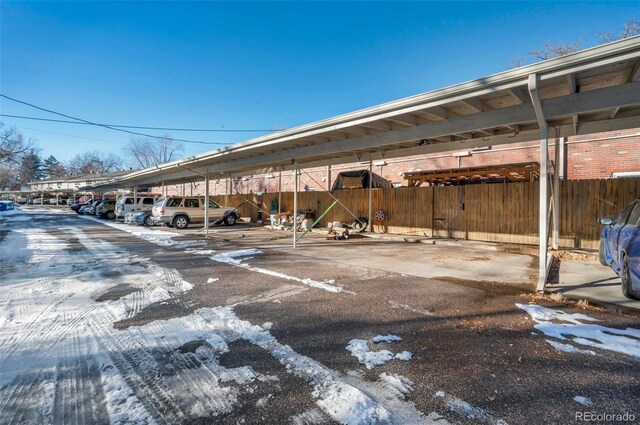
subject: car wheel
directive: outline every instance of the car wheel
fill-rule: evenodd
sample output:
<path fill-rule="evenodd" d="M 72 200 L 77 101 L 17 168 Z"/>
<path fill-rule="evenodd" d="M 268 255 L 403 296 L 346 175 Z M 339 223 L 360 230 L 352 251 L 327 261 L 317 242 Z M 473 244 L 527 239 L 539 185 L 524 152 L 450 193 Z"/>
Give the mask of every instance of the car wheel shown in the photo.
<path fill-rule="evenodd" d="M 605 249 L 605 243 L 603 239 L 600 240 L 599 249 L 599 256 L 598 256 L 600 264 L 605 265 L 603 266 L 608 266 L 609 264 L 607 263 Z"/>
<path fill-rule="evenodd" d="M 152 216 L 147 216 L 144 220 L 143 225 L 146 226 L 152 226 L 153 224 L 152 220 L 151 219 Z"/>
<path fill-rule="evenodd" d="M 109 211 L 108 213 L 107 211 L 106 217 L 109 219 L 115 219 L 115 213 L 113 211 Z"/>
<path fill-rule="evenodd" d="M 233 226 L 236 222 L 236 218 L 235 214 L 231 213 L 226 216 L 224 220 L 225 225 L 229 226 Z"/>
<path fill-rule="evenodd" d="M 631 283 L 631 276 L 627 258 L 626 255 L 623 255 L 621 266 L 621 270 L 620 275 L 622 286 L 622 292 L 625 297 L 632 299 L 640 299 L 640 291 L 634 290 Z"/>
<path fill-rule="evenodd" d="M 177 228 L 178 229 L 184 229 L 188 227 L 189 221 L 187 217 L 182 215 L 174 218 L 173 222 L 173 226 Z"/>

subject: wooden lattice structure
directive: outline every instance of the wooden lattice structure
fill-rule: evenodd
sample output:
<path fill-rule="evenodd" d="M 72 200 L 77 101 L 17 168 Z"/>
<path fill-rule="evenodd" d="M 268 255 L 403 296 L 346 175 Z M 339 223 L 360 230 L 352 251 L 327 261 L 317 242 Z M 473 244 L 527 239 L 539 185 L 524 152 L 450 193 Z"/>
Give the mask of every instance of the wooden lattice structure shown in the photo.
<path fill-rule="evenodd" d="M 514 182 L 527 182 L 534 181 L 539 179 L 540 171 L 539 163 L 535 162 L 530 162 L 526 163 L 518 163 L 499 165 L 441 170 L 418 171 L 402 173 L 410 187 L 417 187 L 425 183 L 429 185 L 459 185 L 489 183 Z"/>

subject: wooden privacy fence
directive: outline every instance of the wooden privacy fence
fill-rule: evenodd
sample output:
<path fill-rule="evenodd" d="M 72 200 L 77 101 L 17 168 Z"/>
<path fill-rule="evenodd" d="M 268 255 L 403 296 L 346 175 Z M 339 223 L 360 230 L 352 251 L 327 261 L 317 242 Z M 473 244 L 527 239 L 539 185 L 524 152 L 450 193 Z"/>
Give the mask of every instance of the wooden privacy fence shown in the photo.
<path fill-rule="evenodd" d="M 538 244 L 538 182 L 509 183 L 436 187 L 407 187 L 373 190 L 373 213 L 378 210 L 384 211 L 387 218 L 383 223 L 374 223 L 374 232 L 443 237 L 521 244 Z M 613 216 L 634 199 L 640 196 L 640 178 L 624 179 L 588 180 L 571 180 L 560 182 L 560 245 L 564 247 L 586 248 L 597 249 L 601 227 L 596 221 L 600 216 Z M 352 223 L 353 217 L 347 209 L 357 216 L 367 217 L 369 193 L 367 189 L 336 190 L 332 193 L 345 207 L 337 204 L 324 218 L 319 225 L 324 226 L 333 221 Z M 298 210 L 313 209 L 318 216 L 334 201 L 327 192 L 298 192 Z M 246 199 L 259 203 L 268 214 L 271 200 L 279 198 L 277 193 L 263 193 L 261 198 L 253 194 L 245 195 L 228 195 L 228 206 L 238 206 Z M 246 203 L 240 210 L 241 216 L 252 221 L 257 221 L 257 208 Z M 281 196 L 282 202 L 282 211 L 293 210 L 293 192 L 283 192 Z M 211 197 L 225 204 L 225 194 Z"/>

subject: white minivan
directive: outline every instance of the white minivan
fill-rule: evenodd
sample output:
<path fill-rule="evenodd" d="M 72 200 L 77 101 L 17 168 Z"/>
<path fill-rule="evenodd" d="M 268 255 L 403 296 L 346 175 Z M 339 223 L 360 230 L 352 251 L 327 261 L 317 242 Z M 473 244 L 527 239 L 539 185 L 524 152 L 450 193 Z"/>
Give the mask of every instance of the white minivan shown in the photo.
<path fill-rule="evenodd" d="M 122 196 L 117 200 L 115 209 L 116 219 L 124 219 L 125 213 L 131 212 L 148 211 L 152 209 L 158 197 L 156 196 L 140 196 L 139 194 L 135 203 L 133 196 L 126 195 Z"/>

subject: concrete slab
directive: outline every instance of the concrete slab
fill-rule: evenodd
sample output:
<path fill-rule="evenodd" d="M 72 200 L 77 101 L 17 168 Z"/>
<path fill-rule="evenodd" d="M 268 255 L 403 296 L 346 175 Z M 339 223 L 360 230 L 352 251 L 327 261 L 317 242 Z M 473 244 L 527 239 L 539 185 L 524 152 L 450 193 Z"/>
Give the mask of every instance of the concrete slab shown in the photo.
<path fill-rule="evenodd" d="M 516 252 L 509 252 L 512 248 L 493 243 L 450 239 L 436 240 L 434 244 L 426 238 L 420 238 L 422 243 L 407 243 L 402 235 L 373 234 L 364 238 L 335 241 L 326 239 L 326 233 L 319 231 L 310 232 L 300 241 L 296 250 L 292 249 L 292 232 L 274 231 L 264 227 L 242 224 L 234 227 L 219 226 L 210 231 L 209 238 L 259 249 L 274 249 L 296 255 L 327 260 L 356 267 L 361 267 L 419 277 L 442 280 L 472 286 L 476 283 L 482 284 L 485 288 L 491 284 L 501 284 L 519 289 L 533 290 L 537 281 L 537 256 L 522 253 L 535 252 L 524 247 Z M 556 282 L 546 287 L 551 290 L 560 290 L 566 297 L 577 300 L 585 299 L 613 310 L 631 309 L 640 311 L 640 301 L 629 300 L 622 295 L 620 288 L 620 280 L 610 268 L 600 265 L 595 254 L 584 251 L 576 251 L 562 257 Z M 190 229 L 187 233 L 202 235 L 197 229 Z"/>
<path fill-rule="evenodd" d="M 586 261 L 564 260 L 560 263 L 559 280 L 558 284 L 551 287 L 552 289 L 556 289 L 563 293 L 566 297 L 574 299 L 585 299 L 600 304 L 611 306 L 618 306 L 624 309 L 631 309 L 640 311 L 640 301 L 628 299 L 622 295 L 620 284 L 620 278 L 615 274 L 611 268 L 603 266 L 596 261 Z"/>

